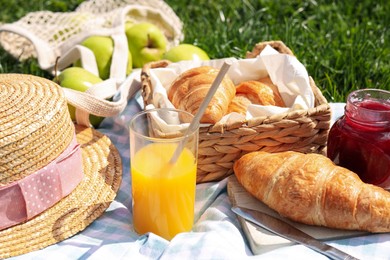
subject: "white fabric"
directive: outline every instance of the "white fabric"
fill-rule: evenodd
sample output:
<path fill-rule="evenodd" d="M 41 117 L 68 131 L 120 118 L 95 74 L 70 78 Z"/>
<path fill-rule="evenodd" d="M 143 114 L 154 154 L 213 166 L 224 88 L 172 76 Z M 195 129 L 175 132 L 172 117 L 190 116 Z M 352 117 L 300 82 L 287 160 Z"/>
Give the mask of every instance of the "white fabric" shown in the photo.
<path fill-rule="evenodd" d="M 70 260 L 133 259 L 179 259 L 201 259 L 221 259 L 234 260 L 239 259 L 284 260 L 297 259 L 324 260 L 329 259 L 305 246 L 291 243 L 255 256 L 245 233 L 236 216 L 231 210 L 232 205 L 227 192 L 227 180 L 198 184 L 196 190 L 195 219 L 192 231 L 179 234 L 173 240 L 168 241 L 152 233 L 140 235 L 135 232 L 133 226 L 129 142 L 128 123 L 134 115 L 143 109 L 138 105 L 138 94 L 137 100 L 131 99 L 128 105 L 120 115 L 104 119 L 99 130 L 108 136 L 120 153 L 123 167 L 123 178 L 119 192 L 114 201 L 102 216 L 97 219 L 83 231 L 65 240 L 51 246 L 27 254 L 12 258 L 9 260 L 52 259 Z M 325 242 L 360 259 L 389 259 L 390 233 L 382 233 L 341 239 L 327 240 Z M 343 114 L 342 103 L 336 111 L 331 102 L 332 113 L 336 118 Z"/>
<path fill-rule="evenodd" d="M 287 107 L 254 105 L 252 103 L 248 108 L 246 119 L 259 116 L 269 116 L 275 114 L 283 113 L 299 109 L 306 109 L 314 107 L 314 95 L 309 82 L 309 76 L 305 67 L 296 58 L 286 54 L 282 54 L 278 52 L 269 45 L 255 58 L 238 60 L 233 58 L 205 61 L 183 61 L 171 64 L 165 68 L 158 68 L 150 70 L 151 81 L 153 85 L 153 107 L 174 107 L 167 96 L 167 92 L 171 84 L 175 78 L 185 71 L 192 68 L 204 65 L 220 68 L 225 60 L 230 60 L 232 64 L 227 74 L 236 85 L 242 81 L 251 80 L 256 80 L 269 75 L 273 83 L 277 85 L 280 93 Z M 241 116 L 236 113 L 232 113 L 224 116 L 220 122 L 226 122 L 234 117 Z"/>

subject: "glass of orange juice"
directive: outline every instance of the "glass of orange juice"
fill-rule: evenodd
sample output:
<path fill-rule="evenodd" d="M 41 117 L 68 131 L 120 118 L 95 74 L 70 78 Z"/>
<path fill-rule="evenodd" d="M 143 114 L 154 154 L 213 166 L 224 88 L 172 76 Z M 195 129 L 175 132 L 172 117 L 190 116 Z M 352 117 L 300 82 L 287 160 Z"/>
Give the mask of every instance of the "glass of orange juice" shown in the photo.
<path fill-rule="evenodd" d="M 135 231 L 140 234 L 152 232 L 170 241 L 178 233 L 191 231 L 194 220 L 194 210 L 196 182 L 198 143 L 198 129 L 187 134 L 187 129 L 194 115 L 182 110 L 163 108 L 147 110 L 139 113 L 133 117 L 130 123 L 130 146 L 131 168 L 132 194 L 133 223 Z M 177 147 L 181 144 L 185 144 L 175 162 L 170 161 Z"/>

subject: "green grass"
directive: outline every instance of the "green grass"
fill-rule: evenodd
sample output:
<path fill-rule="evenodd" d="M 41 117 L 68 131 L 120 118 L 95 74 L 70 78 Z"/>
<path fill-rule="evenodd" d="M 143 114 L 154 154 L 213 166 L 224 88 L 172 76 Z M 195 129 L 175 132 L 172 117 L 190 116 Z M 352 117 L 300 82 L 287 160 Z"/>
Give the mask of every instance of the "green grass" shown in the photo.
<path fill-rule="evenodd" d="M 258 42 L 270 40 L 281 40 L 287 44 L 298 58 L 305 66 L 329 102 L 345 101 L 346 95 L 353 90 L 361 88 L 373 88 L 390 89 L 390 32 L 388 26 L 390 22 L 390 3 L 386 0 L 373 1 L 369 0 L 336 1 L 259 0 L 201 1 L 166 0 L 184 23 L 185 42 L 196 44 L 206 50 L 212 58 L 236 57 L 240 58 Z M 38 1 L 10 1 L 0 0 L 3 11 L 0 14 L 0 22 L 11 22 L 18 19 L 31 10 L 72 11 L 82 0 L 62 1 L 58 0 Z M 0 48 L 0 73 L 11 72 L 29 73 L 49 77 L 47 73 L 40 70 L 35 60 L 31 60 L 21 63 L 14 59 Z"/>

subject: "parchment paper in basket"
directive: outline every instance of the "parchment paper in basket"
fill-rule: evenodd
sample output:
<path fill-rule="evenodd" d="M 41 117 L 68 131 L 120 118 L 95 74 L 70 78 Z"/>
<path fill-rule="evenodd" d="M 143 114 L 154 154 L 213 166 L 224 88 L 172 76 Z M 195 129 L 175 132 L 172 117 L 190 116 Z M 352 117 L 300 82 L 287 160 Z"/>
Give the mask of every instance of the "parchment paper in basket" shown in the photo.
<path fill-rule="evenodd" d="M 151 115 L 149 123 L 153 126 L 151 128 L 155 136 L 162 137 L 169 137 L 180 136 L 188 129 L 189 123 L 180 123 L 176 113 L 170 113 L 170 111 L 161 111 L 158 113 L 155 111 L 150 114 Z M 145 110 L 153 109 L 155 108 L 152 104 L 145 107 Z"/>
<path fill-rule="evenodd" d="M 207 93 L 199 107 L 196 113 L 187 128 L 188 123 L 184 124 L 180 123 L 180 119 L 178 114 L 171 111 L 167 109 L 161 109 L 159 112 L 155 111 L 150 113 L 151 117 L 149 121 L 152 125 L 153 132 L 156 133 L 162 132 L 163 136 L 168 132 L 169 135 L 171 131 L 179 130 L 181 133 L 185 125 L 186 128 L 184 134 L 186 137 L 180 141 L 172 157 L 171 156 L 170 164 L 173 165 L 176 161 L 181 153 L 187 142 L 190 135 L 194 131 L 199 128 L 200 121 L 210 102 L 215 94 L 231 65 L 231 62 L 225 61 L 219 71 L 217 75 L 213 81 Z M 154 107 L 152 104 L 149 106 Z"/>
<path fill-rule="evenodd" d="M 153 87 L 153 105 L 156 107 L 174 107 L 166 95 L 172 81 L 182 73 L 191 68 L 206 65 L 220 68 L 224 61 L 228 59 L 232 61 L 232 65 L 227 73 L 236 85 L 245 80 L 256 80 L 269 75 L 271 79 L 278 87 L 281 95 L 286 105 L 284 108 L 273 106 L 249 105 L 246 117 L 247 119 L 258 116 L 267 116 L 298 109 L 306 109 L 314 107 L 314 95 L 311 88 L 307 71 L 303 64 L 295 57 L 286 54 L 282 54 L 278 52 L 269 45 L 256 58 L 248 59 L 237 59 L 233 58 L 219 59 L 207 61 L 183 61 L 171 64 L 165 68 L 158 68 L 150 70 L 150 74 Z M 221 120 L 226 121 L 231 117 L 237 117 L 237 114 L 233 115 L 231 114 L 223 117 Z"/>

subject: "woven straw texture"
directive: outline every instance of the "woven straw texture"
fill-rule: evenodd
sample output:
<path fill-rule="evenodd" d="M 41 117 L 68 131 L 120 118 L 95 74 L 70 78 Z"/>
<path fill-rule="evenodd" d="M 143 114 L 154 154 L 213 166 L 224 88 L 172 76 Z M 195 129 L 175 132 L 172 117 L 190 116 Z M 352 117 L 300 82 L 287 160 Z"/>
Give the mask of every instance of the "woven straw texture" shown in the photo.
<path fill-rule="evenodd" d="M 0 74 L 0 186 L 20 179 L 31 173 L 40 169 L 59 156 L 70 143 L 74 134 L 74 126 L 70 118 L 65 97 L 60 88 L 46 80 L 42 80 L 38 77 L 12 74 Z"/>
<path fill-rule="evenodd" d="M 68 238 L 83 230 L 103 213 L 108 207 L 115 197 L 120 185 L 122 176 L 122 167 L 120 155 L 117 150 L 108 138 L 97 131 L 90 128 L 84 128 L 79 126 L 76 127 L 77 135 L 77 141 L 81 144 L 83 161 L 83 165 L 85 177 L 72 193 L 49 209 L 36 217 L 25 223 L 0 231 L 0 258 L 5 258 L 22 254 L 37 250 L 59 242 Z"/>
<path fill-rule="evenodd" d="M 17 141 L 20 136 L 25 136 L 37 134 L 32 140 L 28 139 L 21 145 L 17 145 L 26 154 L 20 154 L 20 158 L 24 158 L 28 154 L 32 154 L 30 170 L 36 170 L 45 165 L 40 158 L 41 149 L 35 148 L 28 150 L 29 142 L 35 142 L 45 146 L 47 139 L 51 140 L 60 151 L 62 143 L 69 143 L 65 137 L 74 135 L 75 131 L 77 140 L 81 146 L 84 177 L 77 187 L 68 195 L 50 208 L 26 222 L 0 231 L 0 255 L 1 259 L 26 253 L 40 249 L 59 242 L 83 230 L 104 212 L 115 197 L 120 185 L 122 177 L 122 166 L 120 154 L 108 137 L 93 129 L 71 124 L 65 129 L 58 128 L 52 121 L 59 123 L 62 116 L 64 121 L 69 122 L 70 114 L 63 115 L 62 111 L 66 104 L 60 87 L 51 81 L 34 76 L 20 75 L 8 75 L 2 74 L 0 78 L 0 107 L 2 114 L 0 126 L 2 135 L 1 142 L 1 151 L 3 152 L 4 143 L 8 145 L 12 143 L 9 139 Z M 47 118 L 43 117 L 40 110 L 47 112 L 57 111 Z M 4 176 L 3 171 L 1 171 L 2 179 L 7 183 L 10 179 Z M 58 132 L 64 133 L 55 139 L 50 139 Z M 30 125 L 38 126 L 35 131 L 31 131 Z M 14 155 L 19 154 L 15 146 L 12 150 Z M 35 97 L 28 100 L 23 96 L 30 96 Z M 44 135 L 39 129 L 45 129 Z M 4 131 L 8 131 L 8 135 L 4 136 Z M 23 125 L 30 121 L 34 123 Z M 2 167 L 8 167 L 2 162 Z M 3 105 L 9 108 L 4 110 Z M 19 177 L 23 176 L 18 171 Z M 24 132 L 27 128 L 30 132 Z M 50 154 L 50 158 L 56 156 Z M 51 101 L 43 102 L 47 99 Z"/>
<path fill-rule="evenodd" d="M 315 107 L 307 110 L 297 110 L 290 112 L 269 116 L 257 117 L 242 121 L 230 121 L 225 124 L 216 123 L 216 124 L 199 128 L 199 136 L 198 165 L 197 174 L 197 183 L 207 182 L 220 180 L 232 174 L 234 161 L 241 157 L 243 154 L 254 151 L 278 152 L 291 150 L 306 153 L 325 153 L 327 138 L 330 127 L 331 112 L 329 104 L 315 84 L 313 79 L 309 77 L 311 87 L 314 93 L 315 99 Z M 144 67 L 141 74 L 142 94 L 145 105 L 151 104 L 151 96 L 153 86 L 149 74 L 150 69 L 169 66 L 169 62 L 165 61 L 160 61 Z M 282 53 L 293 55 L 292 51 L 281 41 L 260 42 L 255 46 L 252 51 L 247 53 L 247 58 L 255 57 L 264 49 L 267 44 Z"/>

